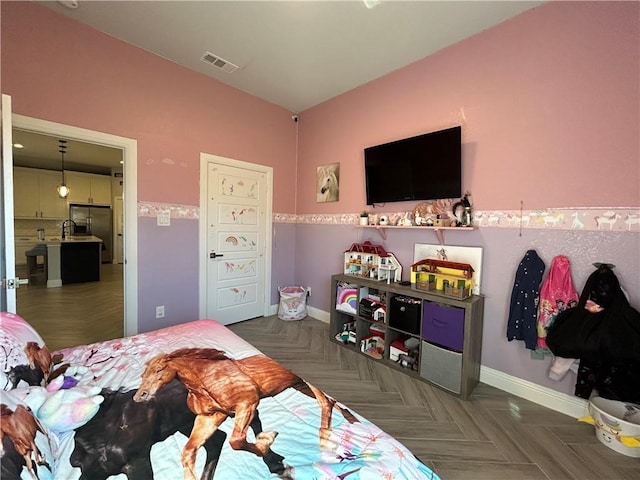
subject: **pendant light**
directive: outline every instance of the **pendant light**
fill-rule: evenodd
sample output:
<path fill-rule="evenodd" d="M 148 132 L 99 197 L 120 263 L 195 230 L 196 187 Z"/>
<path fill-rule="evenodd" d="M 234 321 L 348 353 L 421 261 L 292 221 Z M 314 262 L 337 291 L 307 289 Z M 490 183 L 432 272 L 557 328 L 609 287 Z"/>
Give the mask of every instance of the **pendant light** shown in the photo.
<path fill-rule="evenodd" d="M 69 194 L 70 190 L 65 181 L 64 158 L 66 151 L 66 146 L 67 140 L 59 140 L 59 152 L 61 153 L 62 163 L 62 182 L 57 188 L 58 193 L 61 198 L 66 198 Z"/>

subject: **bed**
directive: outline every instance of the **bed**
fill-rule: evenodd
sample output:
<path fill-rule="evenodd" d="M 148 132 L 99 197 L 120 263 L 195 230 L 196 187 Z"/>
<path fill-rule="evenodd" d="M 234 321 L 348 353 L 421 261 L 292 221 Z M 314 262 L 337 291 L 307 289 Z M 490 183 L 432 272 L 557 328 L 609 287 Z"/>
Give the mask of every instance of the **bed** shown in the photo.
<path fill-rule="evenodd" d="M 406 447 L 349 408 L 303 380 L 215 321 L 201 320 L 125 338 L 49 352 L 37 332 L 18 315 L 2 313 L 0 334 L 2 371 L 1 428 L 2 446 L 1 477 L 32 479 L 190 479 L 241 480 L 266 479 L 438 479 L 437 475 L 409 452 Z"/>

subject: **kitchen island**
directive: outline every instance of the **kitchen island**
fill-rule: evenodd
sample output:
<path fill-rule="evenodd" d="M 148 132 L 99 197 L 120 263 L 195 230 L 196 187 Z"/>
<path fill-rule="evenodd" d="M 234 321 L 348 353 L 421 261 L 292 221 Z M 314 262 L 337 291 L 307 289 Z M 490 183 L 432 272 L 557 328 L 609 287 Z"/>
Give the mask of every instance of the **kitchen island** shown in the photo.
<path fill-rule="evenodd" d="M 95 236 L 70 236 L 65 238 L 55 237 L 44 240 L 47 247 L 47 288 L 58 287 L 67 284 L 100 281 L 102 239 Z"/>

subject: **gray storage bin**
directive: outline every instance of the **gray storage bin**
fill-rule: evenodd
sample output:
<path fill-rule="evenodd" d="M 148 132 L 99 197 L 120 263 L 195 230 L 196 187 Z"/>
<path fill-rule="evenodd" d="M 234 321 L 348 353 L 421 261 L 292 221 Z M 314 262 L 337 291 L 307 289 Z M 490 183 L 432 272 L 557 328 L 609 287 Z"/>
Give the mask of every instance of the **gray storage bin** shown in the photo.
<path fill-rule="evenodd" d="M 461 393 L 462 365 L 462 354 L 457 352 L 451 351 L 423 341 L 422 346 L 420 369 L 420 376 L 455 393 Z"/>

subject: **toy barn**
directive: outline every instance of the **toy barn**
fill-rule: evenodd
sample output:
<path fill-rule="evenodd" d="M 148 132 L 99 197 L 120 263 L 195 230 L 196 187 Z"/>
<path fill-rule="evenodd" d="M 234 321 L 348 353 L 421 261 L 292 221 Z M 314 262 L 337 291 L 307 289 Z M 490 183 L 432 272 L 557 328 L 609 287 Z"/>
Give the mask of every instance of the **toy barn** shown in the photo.
<path fill-rule="evenodd" d="M 414 263 L 411 267 L 411 284 L 417 289 L 437 293 L 456 298 L 463 299 L 471 296 L 474 285 L 473 276 L 474 270 L 469 264 L 429 258 Z"/>

